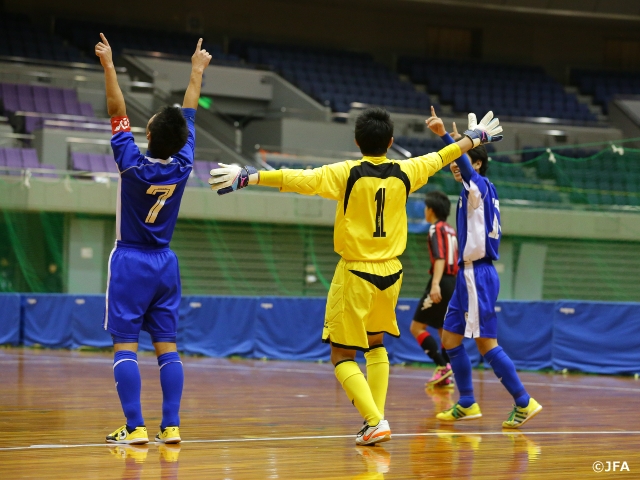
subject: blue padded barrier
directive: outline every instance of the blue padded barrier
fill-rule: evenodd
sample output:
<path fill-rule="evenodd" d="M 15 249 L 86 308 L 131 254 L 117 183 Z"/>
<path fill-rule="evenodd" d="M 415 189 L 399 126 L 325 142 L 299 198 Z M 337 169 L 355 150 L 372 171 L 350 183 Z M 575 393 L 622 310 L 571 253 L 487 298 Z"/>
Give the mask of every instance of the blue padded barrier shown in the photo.
<path fill-rule="evenodd" d="M 224 356 L 237 355 L 249 357 L 253 355 L 256 328 L 257 306 L 260 298 L 254 297 L 228 297 L 195 296 L 183 298 L 181 306 L 178 342 L 179 349 L 189 354 L 199 354 L 209 356 Z"/>
<path fill-rule="evenodd" d="M 73 303 L 71 306 L 71 313 L 72 319 L 71 324 L 72 348 L 78 348 L 84 346 L 100 348 L 110 347 L 113 344 L 109 333 L 103 328 L 105 305 L 105 295 L 72 295 Z"/>
<path fill-rule="evenodd" d="M 21 297 L 17 294 L 0 294 L 0 344 L 19 345 L 21 340 Z"/>
<path fill-rule="evenodd" d="M 569 301 L 560 301 L 555 304 L 553 339 L 553 368 L 557 370 L 567 369 L 606 374 L 640 373 L 640 312 L 638 303 L 573 302 Z"/>
<path fill-rule="evenodd" d="M 391 363 L 400 363 L 411 362 L 430 363 L 431 360 L 420 347 L 410 331 L 410 326 L 418 301 L 417 299 L 400 299 L 396 308 L 396 315 L 401 335 L 399 339 L 388 336 L 385 340 L 385 344 L 388 348 Z M 473 366 L 477 366 L 480 362 L 481 357 L 473 339 L 464 339 L 464 344 Z M 429 327 L 428 330 L 434 338 L 439 339 L 439 334 L 437 330 Z"/>
<path fill-rule="evenodd" d="M 329 360 L 330 346 L 321 342 L 326 302 L 324 298 L 261 297 L 257 311 L 255 345 L 254 356 L 287 360 Z"/>
<path fill-rule="evenodd" d="M 573 302 L 528 302 L 508 301 L 498 303 L 498 337 L 500 343 L 519 369 L 567 369 L 609 374 L 640 373 L 640 304 L 625 303 Z M 326 300 L 322 298 L 185 296 L 181 302 L 178 341 L 179 349 L 185 353 L 212 356 L 238 355 L 247 357 L 298 360 L 329 360 L 329 347 L 320 342 Z M 104 295 L 28 294 L 19 295 L 0 295 L 0 343 L 7 344 L 41 345 L 49 348 L 106 347 L 111 345 L 110 335 L 102 329 L 104 302 Z M 396 309 L 401 338 L 386 337 L 385 341 L 392 363 L 415 362 L 428 362 L 428 358 L 416 343 L 408 329 L 418 300 L 401 298 Z M 480 362 L 480 356 L 472 339 L 464 340 L 474 366 Z M 140 350 L 153 350 L 149 334 L 141 332 Z M 430 330 L 435 337 L 438 332 Z"/>
<path fill-rule="evenodd" d="M 497 306 L 496 310 L 498 318 L 498 339 L 499 343 L 515 364 L 516 368 L 526 370 L 538 370 L 552 367 L 553 320 L 556 302 L 544 302 L 500 301 Z"/>
<path fill-rule="evenodd" d="M 69 348 L 73 345 L 72 328 L 72 313 L 75 297 L 70 295 L 62 294 L 27 294 L 22 297 L 23 329 L 24 334 L 23 341 L 26 346 L 39 345 L 50 348 Z"/>

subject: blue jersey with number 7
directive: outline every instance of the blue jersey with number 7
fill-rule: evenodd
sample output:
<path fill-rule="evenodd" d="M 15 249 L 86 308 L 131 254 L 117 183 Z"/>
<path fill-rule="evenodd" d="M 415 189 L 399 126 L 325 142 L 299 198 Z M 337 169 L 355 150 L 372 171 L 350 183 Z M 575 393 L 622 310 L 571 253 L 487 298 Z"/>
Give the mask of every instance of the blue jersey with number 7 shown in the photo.
<path fill-rule="evenodd" d="M 118 132 L 118 126 L 114 127 L 114 134 L 111 141 L 114 157 L 120 172 L 118 191 L 116 219 L 116 237 L 118 241 L 130 246 L 168 246 L 173 234 L 184 190 L 193 167 L 195 144 L 195 109 L 183 108 L 182 111 L 188 126 L 188 140 L 182 149 L 175 155 L 166 160 L 150 158 L 149 153 L 142 155 L 128 126 L 128 119 L 124 119 L 124 127 Z"/>

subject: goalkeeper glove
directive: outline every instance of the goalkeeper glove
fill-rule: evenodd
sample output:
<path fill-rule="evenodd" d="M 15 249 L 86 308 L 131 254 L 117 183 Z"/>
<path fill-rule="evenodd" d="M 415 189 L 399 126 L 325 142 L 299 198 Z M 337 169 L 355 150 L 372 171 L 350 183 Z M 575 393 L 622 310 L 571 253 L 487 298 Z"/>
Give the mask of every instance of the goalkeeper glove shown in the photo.
<path fill-rule="evenodd" d="M 249 183 L 249 176 L 257 171 L 254 167 L 248 166 L 241 167 L 234 165 L 230 165 L 219 163 L 219 168 L 215 168 L 210 171 L 210 178 L 208 182 L 211 186 L 212 190 L 217 191 L 218 195 L 223 195 L 246 187 Z"/>
<path fill-rule="evenodd" d="M 469 113 L 468 118 L 468 129 L 463 134 L 472 141 L 474 148 L 480 145 L 500 141 L 504 138 L 500 134 L 503 130 L 499 123 L 499 118 L 493 118 L 493 112 L 489 111 L 483 118 L 478 125 L 475 113 Z"/>

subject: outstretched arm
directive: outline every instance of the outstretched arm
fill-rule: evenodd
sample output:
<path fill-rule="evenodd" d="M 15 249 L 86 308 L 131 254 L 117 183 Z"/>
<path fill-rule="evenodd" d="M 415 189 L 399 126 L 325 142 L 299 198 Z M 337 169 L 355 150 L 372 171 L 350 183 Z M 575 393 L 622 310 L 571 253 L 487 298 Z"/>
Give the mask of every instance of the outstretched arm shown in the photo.
<path fill-rule="evenodd" d="M 200 37 L 195 51 L 192 57 L 192 67 L 190 81 L 184 96 L 183 104 L 183 108 L 188 108 L 197 109 L 198 103 L 200 96 L 203 74 L 212 57 L 207 51 L 201 48 L 203 39 Z"/>
<path fill-rule="evenodd" d="M 322 197 L 337 200 L 343 197 L 346 184 L 349 174 L 349 168 L 346 162 L 340 162 L 309 170 L 295 169 L 264 171 L 259 172 L 254 168 L 250 166 L 239 167 L 234 165 L 219 164 L 218 168 L 211 170 L 209 182 L 211 189 L 217 191 L 220 196 L 255 184 L 277 188 L 283 192 L 293 192 L 306 195 L 318 195 Z"/>
<path fill-rule="evenodd" d="M 95 53 L 99 58 L 104 70 L 105 76 L 107 103 L 107 110 L 110 117 L 126 117 L 126 104 L 121 90 L 119 86 L 117 76 L 113 62 L 112 55 L 112 51 L 109 43 L 103 33 L 99 33 L 102 41 L 95 46 Z"/>

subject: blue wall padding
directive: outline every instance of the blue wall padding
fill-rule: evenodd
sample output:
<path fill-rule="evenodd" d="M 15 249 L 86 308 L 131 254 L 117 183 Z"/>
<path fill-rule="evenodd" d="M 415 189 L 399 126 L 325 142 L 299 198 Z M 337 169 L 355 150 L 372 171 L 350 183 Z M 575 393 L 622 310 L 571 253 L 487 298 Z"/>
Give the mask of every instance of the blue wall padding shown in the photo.
<path fill-rule="evenodd" d="M 567 369 L 610 374 L 640 373 L 640 304 L 559 301 L 555 302 L 534 302 L 504 301 L 498 303 L 498 340 L 518 368 L 534 370 L 552 367 L 558 370 Z M 320 342 L 326 300 L 322 298 L 189 296 L 182 299 L 178 335 L 178 347 L 184 353 L 211 356 L 239 355 L 244 357 L 295 360 L 329 360 L 329 346 Z M 110 335 L 103 330 L 104 295 L 24 294 L 0 294 L 0 344 L 40 345 L 51 348 L 106 347 L 111 345 Z M 387 336 L 385 342 L 392 363 L 430 361 L 408 330 L 418 300 L 400 299 L 396 311 L 401 335 L 398 339 Z M 473 339 L 464 340 L 474 366 L 481 360 Z M 140 332 L 140 350 L 153 350 L 151 340 L 147 332 Z M 437 331 L 430 329 L 431 334 L 437 337 Z"/>
<path fill-rule="evenodd" d="M 498 339 L 499 343 L 514 362 L 516 368 L 526 370 L 538 370 L 552 367 L 553 320 L 556 302 L 538 302 L 500 301 L 496 308 L 498 319 Z"/>
<path fill-rule="evenodd" d="M 62 294 L 30 294 L 22 296 L 22 317 L 24 337 L 23 342 L 25 346 L 39 345 L 50 348 L 71 348 L 73 344 L 72 331 L 74 296 Z M 99 328 L 100 318 L 86 318 L 85 321 L 96 324 L 96 328 Z"/>
<path fill-rule="evenodd" d="M 253 355 L 256 334 L 257 308 L 260 299 L 253 297 L 192 296 L 184 298 L 181 307 L 181 315 L 179 331 L 179 348 L 189 354 L 199 354 L 209 356 L 225 356 L 236 355 L 249 357 Z"/>
<path fill-rule="evenodd" d="M 552 350 L 553 368 L 558 370 L 567 369 L 606 374 L 640 373 L 640 305 L 633 303 L 582 302 L 560 301 L 555 304 Z"/>
<path fill-rule="evenodd" d="M 0 344 L 19 345 L 21 341 L 21 296 L 18 294 L 0 294 Z"/>
<path fill-rule="evenodd" d="M 104 295 L 70 295 L 72 298 L 71 312 L 72 318 L 71 326 L 72 340 L 72 348 L 77 348 L 84 346 L 102 348 L 112 346 L 111 336 L 103 327 L 105 307 L 105 299 Z"/>
<path fill-rule="evenodd" d="M 410 325 L 416 308 L 418 303 L 418 299 L 400 299 L 396 308 L 396 315 L 401 335 L 400 338 L 388 338 L 384 343 L 389 346 L 390 360 L 392 363 L 415 362 L 429 363 L 431 360 L 420 347 L 410 331 Z M 480 362 L 481 358 L 474 340 L 465 338 L 464 343 L 473 366 L 477 366 Z M 438 330 L 430 327 L 427 328 L 430 333 L 440 343 Z"/>
<path fill-rule="evenodd" d="M 260 358 L 264 357 L 291 360 L 329 360 L 330 346 L 321 342 L 326 302 L 325 298 L 267 297 L 261 297 L 258 302 L 255 341 L 254 356 Z"/>

